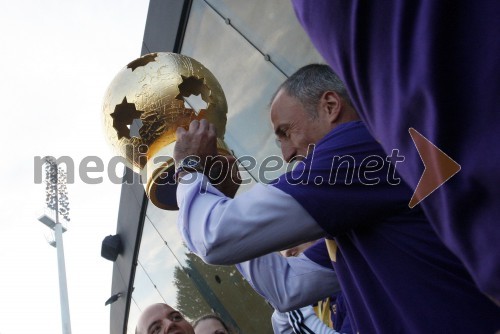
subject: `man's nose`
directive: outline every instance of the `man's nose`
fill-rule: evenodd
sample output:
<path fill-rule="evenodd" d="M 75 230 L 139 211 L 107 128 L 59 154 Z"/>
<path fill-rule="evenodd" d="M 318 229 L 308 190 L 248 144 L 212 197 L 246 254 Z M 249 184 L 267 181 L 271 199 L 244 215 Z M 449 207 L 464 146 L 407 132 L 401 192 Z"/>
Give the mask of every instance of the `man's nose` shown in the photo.
<path fill-rule="evenodd" d="M 176 326 L 175 322 L 168 319 L 163 319 L 163 334 L 166 334 Z"/>
<path fill-rule="evenodd" d="M 297 153 L 296 149 L 291 146 L 291 145 L 284 143 L 281 144 L 281 149 L 284 160 L 288 163 L 289 162 L 295 157 Z"/>
<path fill-rule="evenodd" d="M 287 249 L 287 250 L 283 252 L 285 253 L 284 256 L 287 257 L 295 257 L 297 254 L 297 249 L 295 246 L 294 248 Z"/>

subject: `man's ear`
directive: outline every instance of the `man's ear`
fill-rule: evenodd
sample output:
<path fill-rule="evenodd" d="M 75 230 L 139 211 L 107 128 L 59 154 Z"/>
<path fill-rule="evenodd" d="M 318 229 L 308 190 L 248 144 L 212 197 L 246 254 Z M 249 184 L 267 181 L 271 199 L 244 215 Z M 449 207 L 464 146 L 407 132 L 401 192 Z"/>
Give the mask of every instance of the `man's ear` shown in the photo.
<path fill-rule="evenodd" d="M 342 108 L 343 102 L 340 96 L 336 92 L 330 91 L 325 91 L 321 97 L 320 104 L 321 111 L 326 118 L 329 123 L 332 124 L 339 120 L 340 115 Z"/>

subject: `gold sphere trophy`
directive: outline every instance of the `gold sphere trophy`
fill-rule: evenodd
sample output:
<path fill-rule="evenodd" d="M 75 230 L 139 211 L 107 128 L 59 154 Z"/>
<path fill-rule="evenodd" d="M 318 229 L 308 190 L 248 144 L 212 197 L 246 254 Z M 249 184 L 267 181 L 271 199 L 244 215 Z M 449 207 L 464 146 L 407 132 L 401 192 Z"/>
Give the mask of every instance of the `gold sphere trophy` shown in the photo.
<path fill-rule="evenodd" d="M 188 127 L 192 120 L 204 118 L 215 125 L 217 133 L 217 146 L 219 154 L 228 155 L 229 151 L 223 140 L 226 126 L 227 103 L 221 86 L 212 73 L 195 59 L 179 54 L 164 52 L 158 52 L 145 55 L 131 62 L 116 75 L 109 86 L 104 99 L 103 108 L 104 124 L 108 141 L 119 155 L 125 158 L 127 166 L 140 174 L 147 195 L 153 204 L 162 209 L 173 210 L 178 209 L 176 199 L 176 184 L 174 178 L 175 163 L 172 157 L 176 138 L 175 134 L 178 127 Z"/>

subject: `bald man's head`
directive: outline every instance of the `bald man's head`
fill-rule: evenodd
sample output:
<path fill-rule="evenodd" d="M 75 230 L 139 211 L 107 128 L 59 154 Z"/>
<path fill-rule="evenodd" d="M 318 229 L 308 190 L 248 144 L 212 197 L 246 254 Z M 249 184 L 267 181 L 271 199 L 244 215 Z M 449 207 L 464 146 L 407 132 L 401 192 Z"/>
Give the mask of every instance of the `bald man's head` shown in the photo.
<path fill-rule="evenodd" d="M 187 320 L 182 315 L 182 314 L 166 304 L 161 303 L 157 304 L 154 304 L 148 307 L 144 310 L 139 318 L 136 329 L 136 333 L 139 334 L 194 334 L 193 328 Z"/>

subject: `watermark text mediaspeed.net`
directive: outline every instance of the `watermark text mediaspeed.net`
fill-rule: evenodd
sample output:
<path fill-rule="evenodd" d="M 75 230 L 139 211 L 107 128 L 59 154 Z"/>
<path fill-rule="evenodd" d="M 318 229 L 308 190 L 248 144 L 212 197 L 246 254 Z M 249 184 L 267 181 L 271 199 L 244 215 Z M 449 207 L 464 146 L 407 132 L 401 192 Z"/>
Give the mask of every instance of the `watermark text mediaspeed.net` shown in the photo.
<path fill-rule="evenodd" d="M 399 149 L 393 149 L 390 155 L 383 156 L 377 155 L 370 155 L 357 160 L 353 155 L 332 156 L 330 160 L 330 170 L 323 176 L 312 177 L 311 170 L 303 169 L 302 173 L 287 173 L 304 164 L 303 157 L 298 157 L 291 163 L 285 162 L 282 157 L 275 155 L 268 156 L 261 161 L 250 155 L 244 155 L 237 158 L 235 162 L 239 171 L 245 171 L 249 173 L 239 173 L 241 179 L 233 181 L 243 185 L 251 183 L 255 178 L 259 182 L 270 184 L 277 181 L 276 173 L 285 167 L 286 174 L 284 176 L 289 184 L 305 184 L 309 183 L 334 185 L 340 183 L 347 185 L 356 184 L 368 185 L 372 186 L 384 181 L 390 185 L 399 185 L 401 180 L 396 171 L 398 164 L 404 162 L 406 157 L 399 155 Z M 114 156 L 106 163 L 99 156 L 86 156 L 78 162 L 69 156 L 62 156 L 57 158 L 49 156 L 34 156 L 34 184 L 43 184 L 44 166 L 47 157 L 53 159 L 58 166 L 63 166 L 67 175 L 67 184 L 73 184 L 77 178 L 86 184 L 100 184 L 104 182 L 104 178 L 114 184 L 137 182 L 144 184 L 148 181 L 138 177 L 131 180 L 126 180 L 118 173 L 123 167 L 128 165 L 126 159 L 120 156 Z M 228 157 L 218 156 L 216 160 L 211 157 L 201 164 L 205 166 L 204 172 L 215 184 L 236 176 L 226 167 L 229 163 Z M 153 158 L 153 163 L 143 167 L 155 170 L 162 167 L 166 161 L 174 161 L 171 156 L 157 156 Z M 158 184 L 171 184 L 176 182 L 172 176 L 165 173 L 156 180 Z M 182 183 L 194 182 L 195 177 L 183 177 Z M 314 161 L 314 146 L 308 153 L 309 160 Z M 143 175 L 150 175 L 147 171 L 143 170 Z M 170 173 L 174 173 L 173 169 Z"/>

